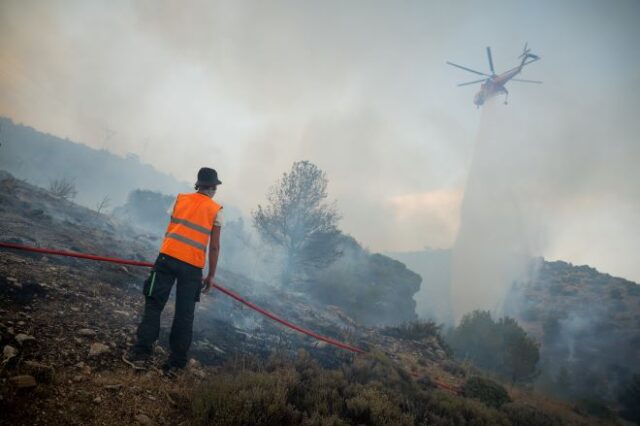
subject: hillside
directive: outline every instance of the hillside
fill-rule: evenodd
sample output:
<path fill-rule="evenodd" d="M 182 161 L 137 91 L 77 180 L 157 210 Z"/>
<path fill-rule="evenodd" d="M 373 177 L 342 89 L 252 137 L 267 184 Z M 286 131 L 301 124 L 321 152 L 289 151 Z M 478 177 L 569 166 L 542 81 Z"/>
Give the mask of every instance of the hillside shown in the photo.
<path fill-rule="evenodd" d="M 14 123 L 9 119 L 0 117 L 0 169 L 8 171 L 16 177 L 41 187 L 48 187 L 51 181 L 57 179 L 68 179 L 74 183 L 77 191 L 76 201 L 83 205 L 93 207 L 105 197 L 109 197 L 111 208 L 124 204 L 130 191 L 139 188 L 173 194 L 190 190 L 190 185 L 158 171 L 148 164 L 143 164 L 135 155 L 129 155 L 123 158 L 104 150 L 100 150 L 38 131 L 30 127 Z"/>
<path fill-rule="evenodd" d="M 500 315 L 512 316 L 540 345 L 540 374 L 534 385 L 543 392 L 573 401 L 583 399 L 602 401 L 615 409 L 620 389 L 628 384 L 632 376 L 640 372 L 640 286 L 636 283 L 604 273 L 585 265 L 580 266 L 560 261 L 551 262 L 535 258 L 531 263 L 529 278 L 515 285 L 510 291 Z M 419 308 L 428 309 L 431 305 L 441 303 L 434 318 L 444 322 L 451 311 L 448 302 L 450 251 L 425 250 L 420 252 L 390 254 L 422 275 L 424 285 L 416 297 L 420 314 L 425 315 Z"/>
<path fill-rule="evenodd" d="M 602 273 L 588 266 L 576 266 L 562 261 L 548 262 L 539 260 L 536 264 L 534 278 L 515 287 L 506 304 L 507 311 L 519 320 L 523 326 L 541 342 L 541 369 L 543 373 L 537 382 L 540 388 L 556 395 L 573 398 L 589 398 L 615 402 L 620 385 L 625 385 L 634 373 L 640 372 L 640 285 L 627 280 Z"/>
<path fill-rule="evenodd" d="M 0 328 L 3 359 L 0 369 L 0 407 L 4 420 L 12 424 L 351 424 L 514 424 L 523 414 L 566 424 L 592 424 L 595 419 L 574 412 L 568 405 L 534 394 L 514 389 L 510 391 L 512 402 L 499 409 L 460 395 L 462 386 L 475 372 L 451 360 L 434 329 L 425 326 L 426 332 L 409 334 L 401 329 L 379 329 L 362 326 L 335 307 L 310 305 L 302 294 L 293 294 L 224 270 L 218 276 L 223 284 L 292 322 L 366 349 L 369 354 L 357 356 L 326 345 L 275 324 L 220 294 L 204 298 L 198 307 L 189 369 L 172 379 L 162 375 L 156 368 L 136 373 L 120 359 L 130 345 L 141 310 L 140 285 L 147 273 L 146 269 L 0 249 Z M 3 173 L 0 177 L 0 231 L 4 241 L 124 257 L 151 260 L 157 243 L 114 219 L 58 198 Z M 156 352 L 156 366 L 166 353 L 168 326 L 172 313 L 172 301 L 163 317 L 160 343 Z"/>

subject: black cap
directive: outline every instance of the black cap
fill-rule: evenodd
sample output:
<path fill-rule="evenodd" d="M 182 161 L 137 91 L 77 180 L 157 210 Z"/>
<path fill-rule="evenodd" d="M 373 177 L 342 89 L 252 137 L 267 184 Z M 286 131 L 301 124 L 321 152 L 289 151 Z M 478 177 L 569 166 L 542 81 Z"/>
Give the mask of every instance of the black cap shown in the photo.
<path fill-rule="evenodd" d="M 218 176 L 216 170 L 207 167 L 203 167 L 198 171 L 196 186 L 215 186 L 223 183 L 218 179 Z"/>

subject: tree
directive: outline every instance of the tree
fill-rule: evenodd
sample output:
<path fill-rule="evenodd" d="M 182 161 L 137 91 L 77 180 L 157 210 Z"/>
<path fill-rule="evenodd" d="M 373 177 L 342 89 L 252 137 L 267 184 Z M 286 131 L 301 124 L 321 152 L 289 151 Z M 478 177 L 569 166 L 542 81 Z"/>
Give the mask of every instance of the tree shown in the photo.
<path fill-rule="evenodd" d="M 509 379 L 514 383 L 531 381 L 537 374 L 536 366 L 539 360 L 539 347 L 526 333 L 513 318 L 505 317 L 496 322 L 492 318 L 489 311 L 474 311 L 464 316 L 459 326 L 454 329 L 450 337 L 450 343 L 457 357 L 469 360 L 478 367 L 493 371 Z"/>
<path fill-rule="evenodd" d="M 127 220 L 131 221 L 151 232 L 159 234 L 165 231 L 170 215 L 170 208 L 176 197 L 163 194 L 155 191 L 136 189 L 129 193 L 125 205 L 118 207 L 113 211 L 114 215 L 123 217 Z"/>
<path fill-rule="evenodd" d="M 268 204 L 264 207 L 259 205 L 252 215 L 254 225 L 263 239 L 270 244 L 281 247 L 284 253 L 283 281 L 287 286 L 294 279 L 307 279 L 312 273 L 328 266 L 341 255 L 338 247 L 340 232 L 337 227 L 339 217 L 334 204 L 327 203 L 327 187 L 328 181 L 324 172 L 309 161 L 300 161 L 294 163 L 289 173 L 284 173 L 282 177 L 269 191 L 267 196 Z"/>
<path fill-rule="evenodd" d="M 107 194 L 103 199 L 96 204 L 96 210 L 99 215 L 103 210 L 105 210 L 109 208 L 111 204 L 111 200 Z"/>
<path fill-rule="evenodd" d="M 533 380 L 537 374 L 536 366 L 540 358 L 538 346 L 526 333 L 513 318 L 506 317 L 499 320 L 498 324 L 499 332 L 502 337 L 502 364 L 503 374 L 511 379 L 512 384 L 519 382 L 525 382 Z"/>

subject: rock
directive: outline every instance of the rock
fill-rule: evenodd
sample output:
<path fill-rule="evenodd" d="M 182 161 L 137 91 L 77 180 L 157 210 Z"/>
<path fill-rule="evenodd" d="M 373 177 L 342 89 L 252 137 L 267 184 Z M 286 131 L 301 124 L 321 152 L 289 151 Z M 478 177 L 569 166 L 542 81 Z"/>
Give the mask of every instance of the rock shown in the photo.
<path fill-rule="evenodd" d="M 105 385 L 104 388 L 110 390 L 118 390 L 122 388 L 123 386 L 123 384 L 107 384 L 109 385 Z"/>
<path fill-rule="evenodd" d="M 94 337 L 98 334 L 93 330 L 85 328 L 78 330 L 77 333 L 79 336 L 88 337 Z"/>
<path fill-rule="evenodd" d="M 3 364 L 5 364 L 8 362 L 18 354 L 18 350 L 10 345 L 6 345 L 3 350 Z"/>
<path fill-rule="evenodd" d="M 9 379 L 10 383 L 18 388 L 29 388 L 34 387 L 37 385 L 36 381 L 34 377 L 29 375 L 20 375 L 18 376 L 14 376 Z"/>
<path fill-rule="evenodd" d="M 25 342 L 31 341 L 35 341 L 36 339 L 32 336 L 22 333 L 20 333 L 16 335 L 15 334 L 14 338 L 21 346 L 24 345 Z"/>
<path fill-rule="evenodd" d="M 99 396 L 97 396 L 93 401 L 94 403 L 99 404 L 102 402 L 102 398 Z"/>
<path fill-rule="evenodd" d="M 52 382 L 54 377 L 55 371 L 52 366 L 33 361 L 25 361 L 24 365 L 29 372 L 40 382 L 44 382 L 48 383 Z"/>
<path fill-rule="evenodd" d="M 137 414 L 134 419 L 140 424 L 142 425 L 149 426 L 153 424 L 153 423 L 149 417 L 144 414 Z"/>
<path fill-rule="evenodd" d="M 84 380 L 84 377 L 81 375 L 75 375 L 74 377 L 73 375 L 72 381 L 75 382 L 80 382 Z"/>
<path fill-rule="evenodd" d="M 22 289 L 23 285 L 19 282 L 18 282 L 17 278 L 13 277 L 6 277 L 6 281 L 15 288 L 18 289 Z"/>
<path fill-rule="evenodd" d="M 110 349 L 108 346 L 101 343 L 93 343 L 90 347 L 89 352 L 89 356 L 92 356 L 91 357 L 100 355 L 109 351 Z"/>

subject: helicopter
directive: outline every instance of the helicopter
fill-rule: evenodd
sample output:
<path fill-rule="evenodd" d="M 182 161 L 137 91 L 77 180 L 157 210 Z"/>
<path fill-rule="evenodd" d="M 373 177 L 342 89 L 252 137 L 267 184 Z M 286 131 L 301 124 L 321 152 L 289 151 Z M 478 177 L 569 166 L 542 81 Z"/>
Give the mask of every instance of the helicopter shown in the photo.
<path fill-rule="evenodd" d="M 482 105 L 490 98 L 504 92 L 505 96 L 504 104 L 508 104 L 508 91 L 505 87 L 505 84 L 510 81 L 527 83 L 542 84 L 541 81 L 519 79 L 513 78 L 522 71 L 523 67 L 541 59 L 539 56 L 531 53 L 527 43 L 525 43 L 523 52 L 518 58 L 522 60 L 518 66 L 500 74 L 495 73 L 490 46 L 486 48 L 491 75 L 475 70 L 447 61 L 447 64 L 464 70 L 470 72 L 487 77 L 482 79 L 463 83 L 456 85 L 459 87 L 481 83 L 480 90 L 474 97 L 474 103 L 478 108 Z"/>

